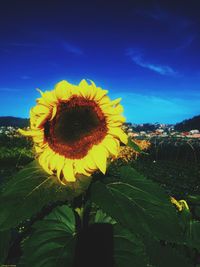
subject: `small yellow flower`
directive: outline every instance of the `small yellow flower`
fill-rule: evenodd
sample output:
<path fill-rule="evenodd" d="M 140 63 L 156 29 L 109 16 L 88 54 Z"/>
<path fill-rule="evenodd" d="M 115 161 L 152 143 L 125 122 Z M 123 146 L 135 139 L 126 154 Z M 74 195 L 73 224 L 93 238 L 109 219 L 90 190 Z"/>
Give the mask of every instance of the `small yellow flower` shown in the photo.
<path fill-rule="evenodd" d="M 137 158 L 139 154 L 139 153 L 132 148 L 131 148 L 127 146 L 121 146 L 120 148 L 120 152 L 117 157 L 117 159 L 121 159 L 124 162 L 129 162 L 135 159 L 137 159 Z M 134 139 L 133 142 L 137 144 L 141 150 L 145 150 L 149 148 L 151 144 L 151 143 L 145 140 L 140 140 Z"/>
<path fill-rule="evenodd" d="M 140 140 L 134 139 L 133 141 L 139 146 L 141 150 L 147 150 L 151 145 L 151 143 L 149 141 L 145 140 Z"/>
<path fill-rule="evenodd" d="M 170 197 L 171 203 L 175 205 L 178 210 L 181 211 L 184 209 L 188 210 L 189 212 L 189 207 L 186 201 L 185 200 L 181 200 L 177 201 L 174 197 Z"/>
<path fill-rule="evenodd" d="M 126 145 L 128 138 L 121 128 L 125 118 L 121 115 L 123 108 L 120 103 L 120 98 L 113 101 L 107 96 L 108 91 L 96 86 L 92 81 L 89 85 L 84 79 L 78 86 L 69 83 L 64 80 L 55 85 L 54 90 L 43 92 L 38 89 L 41 93 L 41 97 L 37 99 L 37 105 L 30 110 L 30 129 L 26 131 L 20 130 L 23 135 L 32 137 L 34 142 L 34 147 L 39 158 L 39 162 L 46 172 L 50 174 L 56 173 L 59 180 L 63 185 L 69 182 L 75 182 L 78 175 L 84 175 L 89 176 L 99 168 L 102 173 L 106 173 L 107 161 L 108 157 L 115 157 L 119 154 L 120 141 Z"/>

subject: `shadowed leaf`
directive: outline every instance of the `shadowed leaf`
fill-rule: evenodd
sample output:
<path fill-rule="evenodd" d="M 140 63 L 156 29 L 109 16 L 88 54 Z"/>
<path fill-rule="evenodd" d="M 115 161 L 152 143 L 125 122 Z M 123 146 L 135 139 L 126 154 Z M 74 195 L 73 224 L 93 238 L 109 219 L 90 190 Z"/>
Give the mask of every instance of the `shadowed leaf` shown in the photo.
<path fill-rule="evenodd" d="M 147 266 L 147 258 L 145 254 L 144 245 L 141 239 L 137 235 L 132 233 L 118 224 L 110 217 L 100 210 L 98 210 L 94 219 L 94 223 L 111 223 L 113 226 L 113 246 L 114 246 L 113 250 L 114 266 L 117 267 L 127 267 L 132 266 L 143 267 Z"/>
<path fill-rule="evenodd" d="M 72 266 L 73 262 L 75 245 L 76 238 L 75 229 L 75 219 L 73 211 L 67 206 L 63 204 L 63 206 L 55 208 L 52 212 L 41 221 L 38 222 L 33 225 L 34 230 L 33 234 L 24 241 L 22 245 L 23 251 L 23 255 L 19 265 L 19 267 L 25 266 L 38 267 L 52 267 L 59 266 L 68 267 Z"/>
<path fill-rule="evenodd" d="M 33 216 L 40 212 L 42 208 L 47 206 L 58 201 L 70 201 L 76 196 L 80 195 L 88 186 L 91 178 L 85 177 L 82 180 L 81 178 L 74 183 L 72 183 L 67 186 L 63 186 L 59 184 L 55 176 L 51 176 L 45 172 L 43 170 L 35 160 L 29 164 L 12 178 L 7 182 L 2 190 L 0 198 L 0 230 L 7 229 L 17 226 L 20 222 Z"/>
<path fill-rule="evenodd" d="M 172 241 L 182 240 L 181 231 L 176 211 L 163 191 L 158 185 L 147 179 L 138 173 L 133 169 L 129 167 L 122 167 L 120 170 L 120 177 L 116 179 L 105 178 L 103 182 L 97 182 L 92 185 L 91 192 L 92 201 L 100 207 L 104 211 L 124 227 L 129 229 L 133 233 L 137 233 L 142 235 L 146 232 L 156 236 L 158 239 L 162 239 Z"/>
<path fill-rule="evenodd" d="M 7 231 L 0 231 L 0 264 L 4 264 L 5 262 L 3 261 L 5 261 L 8 254 L 9 247 L 11 236 L 11 234 L 10 230 L 5 230 Z"/>

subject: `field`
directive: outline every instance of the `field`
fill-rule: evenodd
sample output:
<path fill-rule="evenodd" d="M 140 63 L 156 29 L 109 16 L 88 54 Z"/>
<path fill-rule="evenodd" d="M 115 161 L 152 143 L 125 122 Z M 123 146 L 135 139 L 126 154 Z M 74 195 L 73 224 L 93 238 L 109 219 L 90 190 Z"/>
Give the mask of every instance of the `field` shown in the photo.
<path fill-rule="evenodd" d="M 147 150 L 145 155 L 140 155 L 137 160 L 133 159 L 130 163 L 137 170 L 158 183 L 164 188 L 168 194 L 175 196 L 178 198 L 184 198 L 192 194 L 200 194 L 200 188 L 199 184 L 200 176 L 200 140 L 190 140 L 190 141 L 182 139 L 166 138 L 157 138 L 151 140 L 151 147 Z M 31 141 L 21 136 L 8 136 L 4 134 L 0 134 L 0 182 L 2 182 L 22 168 L 28 163 L 34 159 L 34 154 Z"/>
<path fill-rule="evenodd" d="M 133 159 L 130 163 L 134 168 L 146 176 L 160 184 L 168 194 L 180 198 L 186 198 L 190 195 L 200 194 L 200 187 L 199 183 L 200 177 L 200 140 L 182 140 L 171 138 L 156 138 L 151 140 L 151 147 L 147 150 L 145 155 L 140 155 L 137 160 Z M 8 136 L 4 134 L 0 134 L 0 182 L 7 180 L 11 176 L 26 165 L 28 163 L 34 159 L 34 154 L 31 141 L 21 136 Z"/>
<path fill-rule="evenodd" d="M 34 157 L 32 150 L 32 143 L 28 140 L 20 136 L 15 136 L 11 135 L 1 134 L 0 137 L 0 182 L 4 181 L 19 170 L 20 169 L 33 159 Z"/>
<path fill-rule="evenodd" d="M 178 199 L 185 199 L 188 203 L 194 219 L 200 220 L 200 209 L 198 203 L 193 202 L 193 196 L 200 195 L 200 188 L 199 184 L 200 176 L 200 148 L 198 140 L 193 140 L 170 138 L 156 138 L 151 140 L 151 145 L 145 153 L 138 156 L 137 159 L 134 158 L 128 163 L 138 171 L 147 177 L 153 180 L 161 186 L 169 196 L 172 196 Z M 2 134 L 0 137 L 0 183 L 6 182 L 13 175 L 34 159 L 34 155 L 31 142 L 25 138 L 17 135 L 9 135 Z M 9 259 L 11 264 L 17 260 L 20 252 L 16 251 L 13 253 L 11 249 Z M 199 253 L 194 253 L 196 254 L 191 256 L 194 262 L 199 263 Z M 19 247 L 19 242 L 17 241 L 15 248 Z"/>
<path fill-rule="evenodd" d="M 157 182 L 163 187 L 165 188 L 166 192 L 170 195 L 176 196 L 178 198 L 187 198 L 188 195 L 195 194 L 199 194 L 200 192 L 199 182 L 200 178 L 200 140 L 191 140 L 179 138 L 168 138 L 155 138 L 151 140 L 151 148 L 147 151 L 148 155 L 140 156 L 138 160 L 132 162 L 132 165 L 139 171 L 143 173 L 148 177 Z"/>

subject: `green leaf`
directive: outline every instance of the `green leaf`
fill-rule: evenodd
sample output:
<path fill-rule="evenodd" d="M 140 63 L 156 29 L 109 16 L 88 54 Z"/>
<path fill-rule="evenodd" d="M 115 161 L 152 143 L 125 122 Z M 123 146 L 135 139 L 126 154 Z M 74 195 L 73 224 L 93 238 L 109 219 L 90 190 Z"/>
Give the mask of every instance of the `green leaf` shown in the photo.
<path fill-rule="evenodd" d="M 196 248 L 197 248 L 199 252 L 200 250 L 200 223 L 199 221 L 191 220 L 190 220 L 187 226 L 186 231 L 186 239 L 187 245 L 191 247 Z"/>
<path fill-rule="evenodd" d="M 94 222 L 97 223 L 109 223 L 113 224 L 113 240 L 114 246 L 113 255 L 115 267 L 130 267 L 128 266 L 146 267 L 147 265 L 147 257 L 146 257 L 143 243 L 139 237 L 128 230 L 122 227 L 114 221 L 111 217 L 106 215 L 105 213 L 100 210 L 98 210 L 96 214 Z"/>
<path fill-rule="evenodd" d="M 0 264 L 4 264 L 8 254 L 10 242 L 11 237 L 11 233 L 10 230 L 5 230 L 7 231 L 0 231 Z"/>
<path fill-rule="evenodd" d="M 187 197 L 192 204 L 198 204 L 196 205 L 200 204 L 200 195 L 191 195 L 187 196 Z"/>
<path fill-rule="evenodd" d="M 59 184 L 55 176 L 51 176 L 44 172 L 37 162 L 38 161 L 34 161 L 27 165 L 24 169 L 19 172 L 12 178 L 6 184 L 2 190 L 0 198 L 0 230 L 7 229 L 17 226 L 20 222 L 31 217 L 41 211 L 42 208 L 50 205 L 58 201 L 69 201 L 83 192 L 89 186 L 90 178 L 79 179 L 74 183 L 67 186 L 63 186 Z"/>
<path fill-rule="evenodd" d="M 192 263 L 190 263 L 188 258 L 187 258 L 179 252 L 179 251 L 168 244 L 166 245 L 160 243 L 152 239 L 148 239 L 150 240 L 145 240 L 145 244 L 146 252 L 149 258 L 149 266 L 162 267 L 176 266 L 177 267 L 193 267 Z"/>
<path fill-rule="evenodd" d="M 150 233 L 159 239 L 174 241 L 181 239 L 181 230 L 175 208 L 171 204 L 169 199 L 158 185 L 147 179 L 138 173 L 133 169 L 129 167 L 123 167 L 120 169 L 121 177 L 117 180 L 113 180 L 109 178 L 105 178 L 103 183 L 98 181 L 91 186 L 91 197 L 93 202 L 97 205 L 105 212 L 124 227 L 129 229 L 133 233 L 138 233 L 142 235 L 149 232 Z"/>
<path fill-rule="evenodd" d="M 107 213 L 102 212 L 102 210 L 97 210 L 97 213 L 96 211 L 94 222 L 97 223 L 108 223 L 113 225 L 116 224 L 116 221 L 111 218 L 111 217 L 106 214 Z"/>
<path fill-rule="evenodd" d="M 136 152 L 141 153 L 143 152 L 137 144 L 133 141 L 132 140 L 129 136 L 128 138 L 128 141 L 127 146 L 128 146 L 136 151 Z"/>
<path fill-rule="evenodd" d="M 53 267 L 57 266 L 68 267 L 72 266 L 73 262 L 75 246 L 76 239 L 75 226 L 75 219 L 73 211 L 68 206 L 64 205 L 63 206 L 55 208 L 52 212 L 41 221 L 39 221 L 33 225 L 35 230 L 31 236 L 24 240 L 22 245 L 23 251 L 23 255 L 19 265 L 19 267 L 25 266 L 38 267 Z"/>
<path fill-rule="evenodd" d="M 199 206 L 195 206 L 194 209 L 194 213 L 196 217 L 200 218 L 200 206 L 198 205 Z"/>

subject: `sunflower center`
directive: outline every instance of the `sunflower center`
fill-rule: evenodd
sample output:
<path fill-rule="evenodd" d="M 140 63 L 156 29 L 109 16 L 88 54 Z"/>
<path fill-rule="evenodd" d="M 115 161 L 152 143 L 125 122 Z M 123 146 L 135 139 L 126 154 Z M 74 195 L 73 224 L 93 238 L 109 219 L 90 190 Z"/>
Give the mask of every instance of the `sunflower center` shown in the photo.
<path fill-rule="evenodd" d="M 62 110 L 56 120 L 55 126 L 54 133 L 58 140 L 65 143 L 78 141 L 81 137 L 85 136 L 98 126 L 100 123 L 98 116 L 90 106 L 76 106 L 69 108 L 65 106 L 67 105 L 63 105 Z"/>
<path fill-rule="evenodd" d="M 90 148 L 95 144 L 98 144 L 105 136 L 107 132 L 106 120 L 100 108 L 95 101 L 86 99 L 79 97 L 74 96 L 69 100 L 64 102 L 60 102 L 57 108 L 57 113 L 52 121 L 47 121 L 44 128 L 45 130 L 45 137 L 51 148 L 56 152 L 69 158 L 81 158 L 85 156 Z"/>

